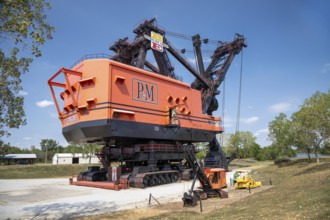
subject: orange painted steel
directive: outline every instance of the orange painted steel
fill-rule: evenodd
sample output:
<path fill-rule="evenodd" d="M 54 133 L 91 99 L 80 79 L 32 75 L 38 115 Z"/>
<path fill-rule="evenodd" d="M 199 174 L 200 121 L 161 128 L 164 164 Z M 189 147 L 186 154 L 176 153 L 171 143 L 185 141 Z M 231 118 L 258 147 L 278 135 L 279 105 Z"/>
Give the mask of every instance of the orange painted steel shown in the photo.
<path fill-rule="evenodd" d="M 63 128 L 82 122 L 94 121 L 104 119 L 111 119 L 120 120 L 165 126 L 170 125 L 219 133 L 223 131 L 221 124 L 221 118 L 208 115 L 202 113 L 201 92 L 193 89 L 187 84 L 174 79 L 107 59 L 95 59 L 83 61 L 70 70 L 63 68 L 60 70 L 48 81 Z M 53 87 L 58 87 L 63 90 L 60 95 L 61 99 L 60 104 L 57 96 L 54 91 Z M 64 82 L 59 82 L 55 81 L 61 73 L 64 73 Z"/>
<path fill-rule="evenodd" d="M 122 183 L 118 183 L 105 181 L 101 182 L 83 181 L 76 181 L 72 182 L 72 185 L 84 186 L 89 187 L 99 188 L 106 189 L 117 190 L 124 189 L 128 189 L 129 187 L 126 183 L 126 185 Z"/>
<path fill-rule="evenodd" d="M 206 168 L 205 166 L 204 170 L 205 174 L 209 180 L 211 184 L 213 189 L 219 189 L 224 188 L 227 186 L 226 181 L 226 170 L 222 168 Z"/>

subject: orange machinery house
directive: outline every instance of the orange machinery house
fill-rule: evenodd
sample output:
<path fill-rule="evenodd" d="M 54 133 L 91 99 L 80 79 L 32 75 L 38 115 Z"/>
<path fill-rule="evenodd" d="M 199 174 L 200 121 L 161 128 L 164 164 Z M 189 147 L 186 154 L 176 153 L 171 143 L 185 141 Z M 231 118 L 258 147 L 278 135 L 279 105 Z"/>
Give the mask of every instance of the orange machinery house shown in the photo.
<path fill-rule="evenodd" d="M 184 143 L 189 142 L 209 142 L 213 140 L 216 134 L 222 132 L 221 121 L 220 117 L 211 116 L 202 113 L 201 92 L 193 89 L 187 84 L 174 79 L 107 59 L 88 59 L 81 62 L 71 69 L 62 68 L 48 81 L 63 128 L 63 133 L 67 141 L 71 143 L 83 143 L 92 142 L 116 144 L 130 140 L 138 143 L 142 140 L 150 140 L 177 141 Z M 57 95 L 58 87 L 63 91 Z M 62 78 L 60 74 L 64 75 L 62 82 L 57 82 Z"/>
<path fill-rule="evenodd" d="M 220 117 L 215 117 L 202 113 L 201 92 L 193 89 L 187 84 L 174 79 L 108 59 L 86 59 L 71 69 L 62 68 L 48 81 L 62 125 L 62 131 L 68 143 L 100 143 L 105 145 L 98 155 L 105 171 L 87 172 L 80 174 L 79 179 L 84 180 L 102 180 L 108 177 L 112 160 L 121 162 L 119 178 L 129 182 L 131 186 L 144 188 L 145 187 L 176 182 L 184 171 L 191 172 L 182 163 L 186 157 L 185 146 L 195 142 L 212 142 L 217 134 L 223 131 Z"/>

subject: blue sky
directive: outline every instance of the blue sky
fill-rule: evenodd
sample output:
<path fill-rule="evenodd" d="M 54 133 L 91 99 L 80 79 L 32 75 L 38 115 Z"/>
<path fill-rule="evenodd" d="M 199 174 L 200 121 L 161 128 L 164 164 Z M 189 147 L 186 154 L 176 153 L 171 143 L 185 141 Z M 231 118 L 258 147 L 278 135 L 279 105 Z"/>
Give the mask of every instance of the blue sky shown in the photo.
<path fill-rule="evenodd" d="M 3 140 L 13 145 L 23 148 L 29 148 L 33 145 L 39 147 L 40 139 L 49 138 L 57 140 L 63 145 L 68 145 L 61 133 L 61 127 L 48 85 L 46 81 L 62 67 L 69 67 L 77 60 L 85 54 L 103 53 L 111 54 L 108 48 L 115 40 L 127 36 L 132 40 L 134 36 L 132 30 L 143 20 L 157 17 L 158 24 L 167 30 L 188 35 L 200 34 L 202 38 L 227 41 L 233 40 L 235 33 L 243 34 L 247 40 L 248 47 L 244 49 L 243 64 L 242 99 L 241 106 L 240 131 L 251 131 L 256 136 L 258 144 L 265 146 L 270 143 L 267 139 L 268 123 L 276 117 L 281 111 L 290 116 L 303 104 L 304 100 L 310 97 L 317 91 L 326 92 L 330 87 L 330 1 L 324 0 L 258 0 L 198 1 L 186 0 L 176 1 L 172 0 L 164 1 L 121 1 L 51 0 L 52 10 L 47 12 L 47 21 L 56 28 L 53 40 L 47 42 L 42 48 L 43 57 L 34 59 L 29 72 L 22 77 L 23 92 L 20 94 L 25 96 L 26 125 L 17 130 L 11 130 L 12 136 Z M 225 93 L 225 133 L 235 133 L 241 58 L 239 54 L 234 60 L 227 74 Z M 191 42 L 169 37 L 167 38 L 178 48 L 192 49 Z M 179 65 L 175 64 L 177 74 L 183 76 L 184 81 L 189 83 L 194 79 Z M 222 115 L 222 94 L 218 98 L 220 106 L 215 115 Z M 215 48 L 208 45 L 203 45 L 202 49 L 209 50 Z M 192 60 L 194 55 L 186 53 L 186 58 Z M 206 61 L 209 57 L 203 56 Z"/>

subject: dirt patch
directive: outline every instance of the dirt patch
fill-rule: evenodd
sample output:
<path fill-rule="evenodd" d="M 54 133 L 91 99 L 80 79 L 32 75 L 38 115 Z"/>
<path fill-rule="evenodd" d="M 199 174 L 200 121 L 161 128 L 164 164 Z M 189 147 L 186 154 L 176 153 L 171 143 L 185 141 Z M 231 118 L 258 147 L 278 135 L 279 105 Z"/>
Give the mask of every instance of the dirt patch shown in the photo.
<path fill-rule="evenodd" d="M 120 211 L 119 212 L 111 213 L 111 216 L 108 214 L 102 215 L 90 216 L 83 218 L 78 219 L 108 219 L 111 217 L 111 219 L 140 219 L 156 217 L 157 215 L 157 218 L 164 214 L 173 213 L 190 212 L 201 213 L 200 208 L 200 204 L 194 207 L 183 207 L 183 202 L 171 202 L 159 205 L 152 205 L 148 207 L 136 209 Z M 206 214 L 222 208 L 237 201 L 249 196 L 254 195 L 262 191 L 267 190 L 272 187 L 268 185 L 252 189 L 251 188 L 251 193 L 245 189 L 238 190 L 231 186 L 226 189 L 229 194 L 229 198 L 224 199 L 214 198 L 210 198 L 206 200 L 202 200 L 202 214 Z"/>
<path fill-rule="evenodd" d="M 156 217 L 160 215 L 169 213 L 169 211 L 167 210 L 163 210 L 154 208 L 150 207 L 152 208 L 143 208 L 133 209 L 122 211 L 118 211 L 110 214 L 106 214 L 94 216 L 89 216 L 78 218 L 79 219 L 83 220 L 96 219 L 101 220 L 106 219 L 117 220 L 123 220 L 121 219 L 131 220 L 142 219 L 147 218 L 145 219 Z"/>

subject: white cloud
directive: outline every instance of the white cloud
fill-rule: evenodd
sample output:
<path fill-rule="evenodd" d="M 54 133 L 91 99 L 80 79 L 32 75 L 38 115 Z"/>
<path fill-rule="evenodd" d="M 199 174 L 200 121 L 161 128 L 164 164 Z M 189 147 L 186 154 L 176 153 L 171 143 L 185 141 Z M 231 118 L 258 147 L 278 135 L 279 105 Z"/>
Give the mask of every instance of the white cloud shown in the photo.
<path fill-rule="evenodd" d="M 321 73 L 325 74 L 330 73 L 330 63 L 325 63 L 327 64 L 324 64 L 321 70 Z"/>
<path fill-rule="evenodd" d="M 36 102 L 36 105 L 41 108 L 44 108 L 55 104 L 51 101 L 47 100 L 43 100 L 41 101 Z"/>
<path fill-rule="evenodd" d="M 225 121 L 223 127 L 226 128 L 233 127 L 233 124 L 231 123 L 229 123 Z"/>
<path fill-rule="evenodd" d="M 204 63 L 208 63 L 212 61 L 213 60 L 209 57 L 203 57 L 203 61 Z"/>
<path fill-rule="evenodd" d="M 24 137 L 23 140 L 31 140 L 33 138 L 29 137 Z"/>
<path fill-rule="evenodd" d="M 196 59 L 194 58 L 188 58 L 187 61 L 191 64 L 195 65 L 196 63 Z"/>
<path fill-rule="evenodd" d="M 18 95 L 23 96 L 27 96 L 28 94 L 28 92 L 24 91 L 19 91 Z"/>
<path fill-rule="evenodd" d="M 255 132 L 254 135 L 256 137 L 260 136 L 262 134 L 268 134 L 269 132 L 268 128 L 263 128 L 265 129 L 261 129 Z"/>
<path fill-rule="evenodd" d="M 282 103 L 278 103 L 270 106 L 269 109 L 271 111 L 276 113 L 285 112 L 289 110 L 290 110 L 292 105 L 290 103 L 284 102 L 280 102 Z"/>
<path fill-rule="evenodd" d="M 243 122 L 247 124 L 252 124 L 258 121 L 259 119 L 260 118 L 256 116 L 252 116 L 252 117 L 242 119 Z"/>
<path fill-rule="evenodd" d="M 58 118 L 58 114 L 54 112 L 51 112 L 49 113 L 52 118 Z"/>
<path fill-rule="evenodd" d="M 235 122 L 229 115 L 227 118 L 226 116 L 223 120 L 223 124 L 224 128 L 225 128 L 234 127 L 232 126 L 236 123 Z"/>

